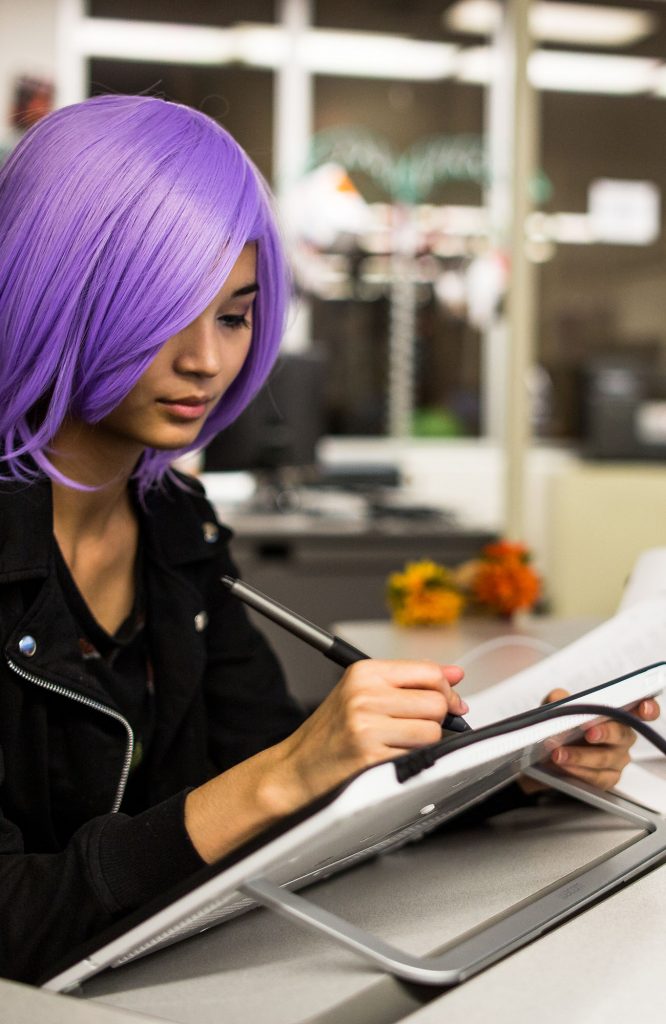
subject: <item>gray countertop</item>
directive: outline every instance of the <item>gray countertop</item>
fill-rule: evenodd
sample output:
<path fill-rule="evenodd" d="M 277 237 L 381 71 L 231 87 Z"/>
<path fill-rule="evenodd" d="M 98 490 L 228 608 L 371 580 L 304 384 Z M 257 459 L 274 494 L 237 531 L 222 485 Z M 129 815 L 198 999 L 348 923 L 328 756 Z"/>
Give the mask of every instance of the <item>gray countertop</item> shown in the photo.
<path fill-rule="evenodd" d="M 451 991 L 417 990 L 380 974 L 346 951 L 265 910 L 256 910 L 219 928 L 86 983 L 84 995 L 89 1000 L 183 1024 L 244 1024 L 248 1021 L 270 1021 L 274 1024 L 349 1024 L 355 1020 L 378 1024 L 407 1019 L 455 1022 L 490 1020 L 508 1024 L 535 1019 L 547 1021 L 602 1019 L 619 1024 L 632 1003 L 634 1020 L 661 1022 L 666 1005 L 666 991 L 659 988 L 660 936 L 666 911 L 666 869 L 652 873 Z M 316 902 L 356 922 L 411 953 L 429 953 L 635 836 L 634 830 L 615 819 L 564 801 L 543 807 L 512 812 L 482 826 L 435 837 L 355 869 L 310 889 L 307 895 Z"/>

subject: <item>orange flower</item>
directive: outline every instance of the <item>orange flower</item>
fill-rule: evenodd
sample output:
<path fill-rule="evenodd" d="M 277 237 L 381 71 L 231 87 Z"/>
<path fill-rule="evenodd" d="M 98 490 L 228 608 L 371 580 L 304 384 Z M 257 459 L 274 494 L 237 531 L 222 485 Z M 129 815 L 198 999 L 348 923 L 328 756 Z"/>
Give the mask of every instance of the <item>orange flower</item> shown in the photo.
<path fill-rule="evenodd" d="M 524 545 L 501 542 L 495 545 L 488 545 L 484 550 L 485 559 L 481 560 L 471 583 L 471 590 L 475 601 L 500 614 L 508 615 L 518 610 L 531 608 L 539 597 L 541 589 L 540 578 L 528 562 L 529 555 Z"/>
<path fill-rule="evenodd" d="M 484 557 L 490 560 L 502 561 L 506 559 L 515 559 L 525 562 L 530 560 L 529 550 L 525 544 L 518 542 L 513 542 L 505 540 L 500 541 L 488 544 L 482 549 Z"/>

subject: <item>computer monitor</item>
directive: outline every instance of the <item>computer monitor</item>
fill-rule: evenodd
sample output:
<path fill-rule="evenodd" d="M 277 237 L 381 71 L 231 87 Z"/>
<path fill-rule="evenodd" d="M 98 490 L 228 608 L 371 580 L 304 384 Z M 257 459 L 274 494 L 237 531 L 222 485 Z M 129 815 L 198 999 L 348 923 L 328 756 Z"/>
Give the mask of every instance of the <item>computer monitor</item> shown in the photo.
<path fill-rule="evenodd" d="M 206 472 L 242 470 L 277 474 L 283 467 L 309 467 L 317 464 L 316 445 L 324 430 L 324 357 L 309 351 L 281 355 L 266 384 L 243 413 L 209 443 L 204 452 L 204 467 Z"/>
<path fill-rule="evenodd" d="M 617 353 L 599 354 L 585 365 L 583 373 L 584 387 L 584 433 L 583 454 L 590 459 L 666 461 L 666 373 L 661 371 L 655 358 L 649 358 L 650 352 L 630 351 Z"/>

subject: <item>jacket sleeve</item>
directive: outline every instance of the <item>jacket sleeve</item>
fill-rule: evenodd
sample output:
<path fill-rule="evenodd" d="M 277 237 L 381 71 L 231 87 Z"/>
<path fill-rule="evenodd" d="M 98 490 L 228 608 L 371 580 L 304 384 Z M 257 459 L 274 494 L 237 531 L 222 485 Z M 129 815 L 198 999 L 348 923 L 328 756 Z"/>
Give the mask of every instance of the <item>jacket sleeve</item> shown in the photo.
<path fill-rule="evenodd" d="M 53 976 L 55 966 L 70 952 L 130 912 L 147 903 L 204 865 L 184 829 L 183 805 L 186 793 L 181 793 L 132 818 L 122 813 L 96 816 L 79 829 L 61 851 L 54 853 L 25 853 L 21 829 L 2 815 L 0 821 L 0 976 L 31 983 Z"/>

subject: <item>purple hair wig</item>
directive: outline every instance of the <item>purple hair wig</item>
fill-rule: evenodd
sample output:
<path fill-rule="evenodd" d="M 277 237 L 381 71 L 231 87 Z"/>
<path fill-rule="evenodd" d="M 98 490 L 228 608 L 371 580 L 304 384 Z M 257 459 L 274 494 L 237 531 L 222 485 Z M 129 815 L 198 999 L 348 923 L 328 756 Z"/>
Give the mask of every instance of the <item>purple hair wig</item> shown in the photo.
<path fill-rule="evenodd" d="M 289 277 L 267 187 L 256 168 L 234 139 L 211 118 L 185 106 L 146 96 L 102 96 L 55 111 L 33 126 L 0 170 L 0 453 L 11 477 L 28 481 L 41 472 L 67 483 L 49 460 L 49 446 L 67 415 L 92 424 L 104 418 L 127 395 L 164 343 L 199 315 L 219 291 L 246 243 L 256 241 L 258 293 L 255 302 L 252 345 L 242 370 L 209 417 L 195 445 L 201 447 L 241 412 L 264 382 L 278 353 L 289 291 Z M 140 493 L 159 482 L 177 453 L 147 449 L 135 471 Z"/>

